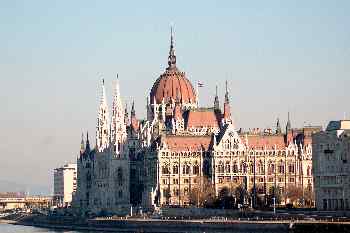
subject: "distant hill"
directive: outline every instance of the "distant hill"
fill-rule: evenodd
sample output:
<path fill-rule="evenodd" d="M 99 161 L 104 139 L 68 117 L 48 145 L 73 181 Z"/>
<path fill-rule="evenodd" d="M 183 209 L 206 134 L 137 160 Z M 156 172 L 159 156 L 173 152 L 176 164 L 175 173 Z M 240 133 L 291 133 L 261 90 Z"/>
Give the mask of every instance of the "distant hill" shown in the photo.
<path fill-rule="evenodd" d="M 0 192 L 22 192 L 29 193 L 29 195 L 50 195 L 53 193 L 52 192 L 49 187 L 41 185 L 28 185 L 20 184 L 15 182 L 3 180 L 0 180 Z"/>

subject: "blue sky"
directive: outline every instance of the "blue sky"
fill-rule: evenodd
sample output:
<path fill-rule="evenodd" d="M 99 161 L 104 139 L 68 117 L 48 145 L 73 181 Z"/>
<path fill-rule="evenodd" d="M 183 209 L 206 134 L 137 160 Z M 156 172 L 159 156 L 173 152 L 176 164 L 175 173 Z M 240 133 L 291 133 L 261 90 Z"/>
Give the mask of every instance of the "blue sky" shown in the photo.
<path fill-rule="evenodd" d="M 154 81 L 165 70 L 169 46 L 170 23 L 175 24 L 175 45 L 178 66 L 194 84 L 199 79 L 206 85 L 200 92 L 201 105 L 212 105 L 215 84 L 219 85 L 220 97 L 223 101 L 224 82 L 228 79 L 233 114 L 237 128 L 274 127 L 277 116 L 285 124 L 287 112 L 291 112 L 293 126 L 300 127 L 304 124 L 324 125 L 330 120 L 343 118 L 344 113 L 349 116 L 350 56 L 350 1 L 305 1 L 80 1 L 0 1 L 0 8 L 0 104 L 1 108 L 0 135 L 0 176 L 4 180 L 27 184 L 32 187 L 39 184 L 46 186 L 48 191 L 52 182 L 52 169 L 66 162 L 75 161 L 78 151 L 81 132 L 87 130 L 94 136 L 101 75 L 105 78 L 108 97 L 111 106 L 112 82 L 118 72 L 124 102 L 135 100 L 137 114 L 142 118 L 145 114 L 146 98 Z"/>

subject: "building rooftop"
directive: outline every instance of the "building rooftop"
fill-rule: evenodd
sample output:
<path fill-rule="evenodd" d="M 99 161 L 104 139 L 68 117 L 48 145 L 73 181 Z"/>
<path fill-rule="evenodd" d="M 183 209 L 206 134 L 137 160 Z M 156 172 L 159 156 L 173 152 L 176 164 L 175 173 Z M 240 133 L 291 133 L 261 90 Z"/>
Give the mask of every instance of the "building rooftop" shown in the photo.
<path fill-rule="evenodd" d="M 340 120 L 336 121 L 330 121 L 326 129 L 326 131 L 343 130 L 349 130 L 350 128 L 350 120 Z"/>

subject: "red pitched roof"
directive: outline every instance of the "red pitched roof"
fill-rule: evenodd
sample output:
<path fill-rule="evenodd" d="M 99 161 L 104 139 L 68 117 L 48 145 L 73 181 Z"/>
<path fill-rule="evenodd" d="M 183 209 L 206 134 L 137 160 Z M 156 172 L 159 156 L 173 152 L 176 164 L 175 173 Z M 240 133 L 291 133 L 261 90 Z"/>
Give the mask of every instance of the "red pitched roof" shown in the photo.
<path fill-rule="evenodd" d="M 202 149 L 207 151 L 209 147 L 211 142 L 211 136 L 167 136 L 161 139 L 167 144 L 167 145 L 170 150 L 173 151 L 188 151 L 186 150 L 197 151 Z"/>
<path fill-rule="evenodd" d="M 284 136 L 282 135 L 263 135 L 256 134 L 252 135 L 247 135 L 248 139 L 248 145 L 246 145 L 250 148 L 260 149 L 264 149 L 266 145 L 266 149 L 274 149 L 275 144 L 277 148 L 278 149 L 282 149 L 286 147 L 284 140 Z M 245 142 L 245 136 L 244 134 L 240 135 L 240 136 L 243 142 Z"/>
<path fill-rule="evenodd" d="M 195 127 L 193 128 L 200 127 L 217 127 L 218 129 L 219 125 L 218 120 L 215 112 L 211 110 L 206 110 L 208 111 L 189 111 L 187 121 L 187 128 L 188 128 Z"/>

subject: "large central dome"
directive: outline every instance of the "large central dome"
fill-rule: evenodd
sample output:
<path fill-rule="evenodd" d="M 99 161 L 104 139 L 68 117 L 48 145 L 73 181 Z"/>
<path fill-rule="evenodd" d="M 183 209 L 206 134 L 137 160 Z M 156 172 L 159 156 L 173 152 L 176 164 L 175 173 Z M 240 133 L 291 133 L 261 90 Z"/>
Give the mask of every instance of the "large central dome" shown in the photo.
<path fill-rule="evenodd" d="M 168 59 L 168 66 L 166 70 L 154 83 L 150 93 L 150 98 L 152 105 L 155 98 L 156 104 L 161 104 L 164 97 L 165 103 L 175 102 L 177 99 L 183 104 L 189 103 L 194 104 L 196 103 L 196 94 L 194 89 L 190 81 L 186 78 L 185 73 L 180 71 L 176 66 L 176 58 L 174 48 L 173 37 L 173 33 L 171 33 L 171 42 L 169 54 Z"/>

